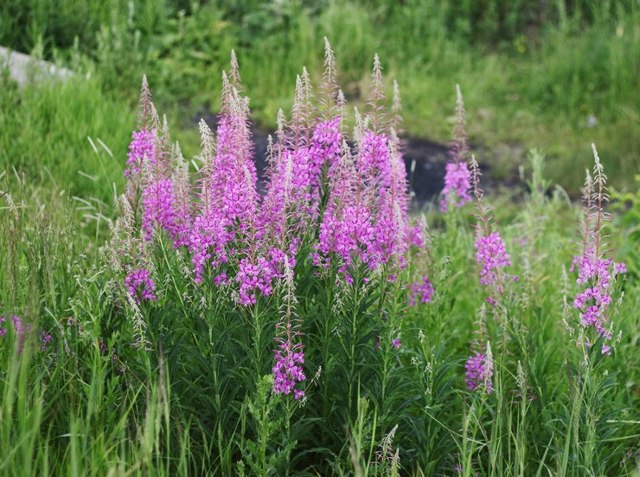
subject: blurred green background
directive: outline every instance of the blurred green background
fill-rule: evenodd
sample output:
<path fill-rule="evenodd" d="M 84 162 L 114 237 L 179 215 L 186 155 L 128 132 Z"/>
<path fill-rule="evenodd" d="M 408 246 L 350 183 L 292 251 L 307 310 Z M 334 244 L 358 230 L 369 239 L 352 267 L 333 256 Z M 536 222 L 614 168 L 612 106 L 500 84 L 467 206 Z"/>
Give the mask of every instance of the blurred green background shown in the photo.
<path fill-rule="evenodd" d="M 470 140 L 495 180 L 514 178 L 530 147 L 540 147 L 549 157 L 549 172 L 554 180 L 576 195 L 591 159 L 590 142 L 596 142 L 612 183 L 621 188 L 631 186 L 640 164 L 640 0 L 407 0 L 401 1 L 289 0 L 165 1 L 84 0 L 3 0 L 0 4 L 0 45 L 62 64 L 82 74 L 70 83 L 32 86 L 20 92 L 5 76 L 0 81 L 0 170 L 10 170 L 41 183 L 52 181 L 73 193 L 108 201 L 119 182 L 131 130 L 134 126 L 137 95 L 142 74 L 147 73 L 159 109 L 166 114 L 187 155 L 197 154 L 198 140 L 194 119 L 200 112 L 216 112 L 222 70 L 228 68 L 230 49 L 236 49 L 245 87 L 258 126 L 273 128 L 278 108 L 290 108 L 296 74 L 305 66 L 316 80 L 321 76 L 324 35 L 328 37 L 336 53 L 340 83 L 350 103 L 359 104 L 366 99 L 373 55 L 376 51 L 382 59 L 389 90 L 393 79 L 398 81 L 402 93 L 406 134 L 447 143 L 450 134 L 456 83 L 461 85 L 467 108 Z M 103 140 L 105 147 L 93 147 L 86 137 Z"/>

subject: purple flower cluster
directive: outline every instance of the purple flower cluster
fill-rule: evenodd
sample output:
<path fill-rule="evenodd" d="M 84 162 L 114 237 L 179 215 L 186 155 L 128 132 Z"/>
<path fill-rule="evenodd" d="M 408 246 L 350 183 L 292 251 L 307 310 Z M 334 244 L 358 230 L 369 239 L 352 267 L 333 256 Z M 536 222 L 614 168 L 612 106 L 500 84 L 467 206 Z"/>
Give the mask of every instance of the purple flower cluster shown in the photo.
<path fill-rule="evenodd" d="M 411 287 L 409 297 L 409 304 L 412 306 L 416 306 L 418 302 L 418 298 L 420 303 L 427 303 L 431 302 L 434 293 L 434 289 L 433 285 L 431 281 L 428 277 L 423 275 L 420 281 L 411 284 Z"/>
<path fill-rule="evenodd" d="M 468 359 L 465 364 L 466 373 L 465 382 L 468 389 L 474 391 L 482 387 L 483 387 L 487 394 L 491 393 L 493 389 L 492 379 L 493 373 L 493 359 L 487 359 L 486 355 L 481 353 L 477 353 L 469 358 Z"/>
<path fill-rule="evenodd" d="M 128 154 L 127 164 L 127 168 L 125 172 L 125 176 L 129 176 L 138 174 L 142 171 L 142 166 L 145 161 L 149 164 L 156 164 L 156 144 L 157 136 L 155 132 L 147 129 L 142 129 L 133 132 Z"/>
<path fill-rule="evenodd" d="M 511 265 L 510 258 L 499 232 L 493 232 L 488 235 L 479 235 L 476 239 L 475 245 L 476 251 L 476 261 L 482 267 L 480 273 L 481 279 L 481 283 L 486 286 L 492 286 L 497 288 L 498 293 L 501 293 L 502 282 L 504 277 L 504 269 Z"/>
<path fill-rule="evenodd" d="M 12 315 L 9 319 L 9 321 L 13 327 L 13 331 L 16 336 L 20 338 L 25 337 L 23 336 L 31 330 L 30 325 L 24 325 L 20 317 L 16 315 Z M 5 324 L 7 320 L 6 316 L 2 315 L 0 318 L 0 336 L 5 336 L 8 332 L 7 328 Z"/>
<path fill-rule="evenodd" d="M 359 257 L 363 262 L 367 262 L 367 252 L 372 249 L 374 241 L 374 231 L 370 212 L 365 206 L 354 204 L 345 207 L 338 211 L 327 210 L 320 227 L 320 236 L 316 254 L 314 258 L 316 263 L 328 266 L 332 257 L 341 259 L 339 271 L 347 275 L 353 259 Z"/>
<path fill-rule="evenodd" d="M 205 171 L 206 176 L 202 178 L 201 202 L 199 206 L 199 213 L 195 218 L 189 232 L 188 248 L 191 253 L 196 283 L 202 283 L 204 269 L 208 264 L 215 270 L 228 263 L 231 256 L 237 256 L 244 250 L 248 250 L 245 240 L 255 233 L 257 196 L 256 187 L 257 180 L 255 166 L 251 158 L 249 133 L 243 113 L 222 115 L 219 121 L 217 131 L 217 151 L 215 157 L 204 158 L 212 163 Z M 243 98 L 233 97 L 233 101 L 244 103 Z"/>
<path fill-rule="evenodd" d="M 399 148 L 399 141 L 393 128 L 371 127 L 365 121 L 359 126 L 352 142 L 342 136 L 343 119 L 336 108 L 329 107 L 323 117 L 312 106 L 308 76 L 299 79 L 291 122 L 281 117 L 276 144 L 270 143 L 270 160 L 265 193 L 259 196 L 250 134 L 248 100 L 240 94 L 239 75 L 223 76 L 221 110 L 215 132 L 201 121 L 202 152 L 197 181 L 191 181 L 181 155 L 170 144 L 167 127 L 160 128 L 147 84 L 143 81 L 143 128 L 133 134 L 127 163 L 130 182 L 142 208 L 141 225 L 144 239 L 151 240 L 159 231 L 167 234 L 177 248 L 183 247 L 193 266 L 194 281 L 199 284 L 209 279 L 217 286 L 236 286 L 238 301 L 244 305 L 255 305 L 259 296 L 272 294 L 276 282 L 282 279 L 284 259 L 293 265 L 301 243 L 313 236 L 311 257 L 315 265 L 326 268 L 333 264 L 346 281 L 351 281 L 352 267 L 364 264 L 372 270 L 388 266 L 392 275 L 406 264 L 406 253 L 411 246 L 423 247 L 422 227 L 411 226 L 408 213 L 409 196 L 404 163 Z M 143 269 L 136 269 L 127 277 L 126 286 L 139 301 L 155 299 L 153 283 Z M 131 178 L 131 173 L 141 174 L 142 182 Z M 196 183 L 197 193 L 192 193 L 191 182 Z M 327 105 L 334 100 L 325 97 L 323 105 Z"/>
<path fill-rule="evenodd" d="M 293 392 L 295 400 L 301 399 L 304 395 L 304 390 L 296 388 L 296 385 L 306 380 L 303 369 L 304 359 L 304 355 L 303 348 L 301 343 L 292 343 L 291 338 L 281 338 L 275 351 L 274 356 L 274 365 L 272 370 L 274 378 L 273 389 L 274 393 L 288 395 Z"/>
<path fill-rule="evenodd" d="M 578 271 L 577 283 L 581 286 L 581 292 L 574 298 L 573 307 L 578 310 L 582 327 L 586 330 L 595 330 L 597 337 L 603 339 L 602 354 L 611 354 L 610 342 L 613 336 L 612 326 L 609 321 L 608 308 L 612 301 L 612 296 L 614 276 L 626 272 L 626 266 L 622 263 L 614 263 L 612 259 L 606 258 L 603 252 L 604 247 L 602 233 L 603 227 L 608 217 L 604 210 L 608 197 L 606 193 L 606 177 L 595 146 L 592 143 L 592 147 L 595 163 L 593 170 L 593 177 L 587 172 L 583 196 L 585 207 L 582 254 L 573 258 L 571 271 Z M 586 345 L 590 347 L 591 343 L 588 337 Z"/>
<path fill-rule="evenodd" d="M 614 273 L 617 275 L 624 274 L 628 271 L 625 263 L 623 262 L 614 262 L 613 267 Z"/>
<path fill-rule="evenodd" d="M 268 258 L 260 257 L 254 263 L 248 258 L 241 259 L 236 277 L 236 281 L 240 284 L 239 289 L 240 298 L 239 302 L 244 305 L 251 305 L 257 303 L 257 297 L 256 292 L 260 293 L 264 296 L 270 296 L 273 290 L 272 285 L 274 279 L 284 277 L 282 269 L 285 261 L 285 253 L 274 247 L 270 253 Z M 293 267 L 291 258 L 287 257 L 286 259 Z"/>
<path fill-rule="evenodd" d="M 465 113 L 463 99 L 461 91 L 458 85 L 456 85 L 456 95 L 455 122 L 453 132 L 453 136 L 449 153 L 451 160 L 446 164 L 445 183 L 440 204 L 440 211 L 447 212 L 449 206 L 460 207 L 469 202 L 471 198 L 469 191 L 471 188 L 471 173 L 467 163 L 466 156 L 468 152 L 468 148 L 466 140 Z"/>
<path fill-rule="evenodd" d="M 146 239 L 150 240 L 156 225 L 167 231 L 171 237 L 176 238 L 178 233 L 174 201 L 173 186 L 173 182 L 169 179 L 162 179 L 152 182 L 143 190 L 143 204 L 144 212 L 142 226 Z"/>
<path fill-rule="evenodd" d="M 466 162 L 448 162 L 446 165 L 445 179 L 444 180 L 445 184 L 442 192 L 443 198 L 440 203 L 440 210 L 446 213 L 450 204 L 456 207 L 460 207 L 471 201 L 470 191 L 471 187 L 470 183 L 471 175 L 470 171 Z"/>
<path fill-rule="evenodd" d="M 192 261 L 194 274 L 194 281 L 198 284 L 202 282 L 205 266 L 209 263 L 217 265 L 227 263 L 227 258 L 222 248 L 215 248 L 216 243 L 214 239 L 222 234 L 222 228 L 220 223 L 215 221 L 207 212 L 201 216 L 196 217 L 190 231 L 188 243 Z M 217 252 L 215 262 L 212 262 L 213 252 Z"/>
<path fill-rule="evenodd" d="M 573 261 L 571 271 L 578 271 L 577 283 L 585 287 L 575 298 L 573 304 L 575 309 L 579 311 L 582 326 L 587 329 L 591 328 L 596 330 L 597 334 L 607 341 L 612 340 L 612 332 L 607 327 L 609 321 L 607 313 L 607 309 L 611 302 L 612 273 L 620 273 L 627 268 L 622 264 L 616 264 L 611 260 L 598 257 L 588 248 L 583 255 L 575 257 Z M 603 344 L 602 350 L 603 354 L 609 354 L 611 350 L 610 344 Z"/>
<path fill-rule="evenodd" d="M 365 131 L 360 147 L 360 152 L 356 158 L 356 163 L 362 179 L 373 186 L 378 184 L 390 188 L 392 179 L 389 146 L 389 138 L 384 134 L 377 134 L 371 131 Z"/>
<path fill-rule="evenodd" d="M 139 303 L 142 301 L 156 301 L 157 299 L 154 293 L 155 289 L 155 282 L 151 279 L 149 270 L 142 268 L 133 270 L 125 277 L 125 286 L 132 297 Z"/>
<path fill-rule="evenodd" d="M 399 153 L 393 149 L 389 137 L 368 131 L 364 133 L 356 158 L 343 157 L 336 166 L 332 179 L 329 201 L 320 225 L 320 232 L 314 260 L 316 264 L 328 267 L 332 260 L 338 258 L 338 269 L 349 280 L 348 271 L 354 260 L 367 264 L 372 270 L 384 265 L 403 266 L 405 253 L 410 245 L 423 243 L 420 230 L 410 226 L 407 214 L 408 196 L 404 168 Z"/>
<path fill-rule="evenodd" d="M 25 324 L 19 316 L 15 315 L 10 316 L 8 322 L 6 315 L 0 315 L 0 337 L 5 337 L 8 333 L 8 323 L 13 328 L 13 332 L 18 341 L 18 349 L 21 353 L 27 336 L 32 330 L 31 324 Z M 43 352 L 47 350 L 52 340 L 51 334 L 45 332 L 41 332 L 40 339 L 41 346 L 40 349 Z"/>
<path fill-rule="evenodd" d="M 339 159 L 341 144 L 342 146 L 342 135 L 340 130 L 341 124 L 341 118 L 337 116 L 332 119 L 320 122 L 315 128 L 313 132 L 311 144 L 309 151 L 311 158 L 316 182 L 313 186 L 320 187 L 323 185 L 318 181 L 321 172 L 324 167 L 332 169 Z"/>
<path fill-rule="evenodd" d="M 340 130 L 340 116 L 328 121 L 320 122 L 314 129 L 309 145 L 301 145 L 294 147 L 279 147 L 269 172 L 269 182 L 266 194 L 262 204 L 259 225 L 259 232 L 263 237 L 272 241 L 281 241 L 288 226 L 293 228 L 296 233 L 304 232 L 304 224 L 315 219 L 318 213 L 320 196 L 322 192 L 322 179 L 325 172 L 330 174 L 334 171 L 338 160 L 342 138 Z"/>
<path fill-rule="evenodd" d="M 49 345 L 53 339 L 51 334 L 45 332 L 41 332 L 40 340 L 41 342 L 41 351 L 43 352 L 47 350 Z"/>

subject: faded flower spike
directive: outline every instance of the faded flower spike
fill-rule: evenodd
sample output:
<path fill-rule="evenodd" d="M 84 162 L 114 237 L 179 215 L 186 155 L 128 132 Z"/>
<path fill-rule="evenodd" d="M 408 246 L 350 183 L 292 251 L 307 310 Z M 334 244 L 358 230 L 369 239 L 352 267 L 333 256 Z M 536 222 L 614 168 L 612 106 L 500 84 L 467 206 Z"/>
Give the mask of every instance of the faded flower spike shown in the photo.
<path fill-rule="evenodd" d="M 445 184 L 442 193 L 443 197 L 440 203 L 440 211 L 447 212 L 449 205 L 460 207 L 471 201 L 470 188 L 471 190 L 471 173 L 468 166 L 467 161 L 468 146 L 466 140 L 465 115 L 464 104 L 462 94 L 459 85 L 456 85 L 456 97 L 455 122 L 452 142 L 450 148 L 450 156 L 451 160 L 446 164 L 446 171 L 444 181 Z"/>

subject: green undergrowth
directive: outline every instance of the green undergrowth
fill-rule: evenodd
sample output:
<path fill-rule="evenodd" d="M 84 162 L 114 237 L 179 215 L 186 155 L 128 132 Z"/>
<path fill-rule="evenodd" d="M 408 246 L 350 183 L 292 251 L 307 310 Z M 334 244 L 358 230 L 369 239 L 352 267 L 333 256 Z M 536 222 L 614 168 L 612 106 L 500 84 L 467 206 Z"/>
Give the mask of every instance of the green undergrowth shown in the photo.
<path fill-rule="evenodd" d="M 10 333 L 0 338 L 0 475 L 503 475 L 634 475 L 640 436 L 640 374 L 637 267 L 615 284 L 625 298 L 614 306 L 616 332 L 621 332 L 611 357 L 577 347 L 578 317 L 562 301 L 576 293 L 574 279 L 562 277 L 580 246 L 577 229 L 582 212 L 559 191 L 547 195 L 549 183 L 539 176 L 530 181 L 531 191 L 515 209 L 499 198 L 487 197 L 495 206 L 495 214 L 520 281 L 509 286 L 506 342 L 491 342 L 495 363 L 493 394 L 475 393 L 464 389 L 464 362 L 477 323 L 486 320 L 490 335 L 498 315 L 485 303 L 474 269 L 471 209 L 446 215 L 430 212 L 429 254 L 411 264 L 418 269 L 428 269 L 436 291 L 433 302 L 406 309 L 403 291 L 362 282 L 344 291 L 302 264 L 295 277 L 296 313 L 302 321 L 308 383 L 303 402 L 271 393 L 273 327 L 290 293 L 284 286 L 252 308 L 239 307 L 224 289 L 195 288 L 184 259 L 166 240 L 154 241 L 151 253 L 157 266 L 159 300 L 131 308 L 124 298 L 121 277 L 109 263 L 104 219 L 57 188 L 33 188 L 15 176 L 3 175 L 2 184 L 0 255 L 0 299 L 5 314 L 17 313 L 36 330 L 22 344 Z M 624 251 L 628 246 L 625 221 L 615 221 L 608 231 L 612 246 Z M 40 331 L 53 336 L 46 350 L 41 350 Z M 398 350 L 388 344 L 393 336 L 402 339 Z M 533 169 L 540 173 L 540 158 L 534 154 Z M 389 322 L 379 321 L 380 309 L 389 314 Z"/>
<path fill-rule="evenodd" d="M 139 78 L 146 72 L 165 112 L 181 112 L 186 124 L 199 111 L 217 109 L 220 71 L 226 67 L 229 49 L 236 49 L 255 119 L 265 128 L 274 128 L 277 109 L 290 107 L 290 94 L 302 64 L 316 78 L 321 72 L 323 35 L 329 38 L 337 52 L 338 71 L 347 99 L 357 104 L 368 94 L 367 72 L 372 60 L 370 52 L 379 52 L 388 77 L 398 80 L 403 96 L 407 133 L 446 142 L 451 126 L 440 119 L 450 115 L 454 84 L 461 84 L 470 115 L 472 142 L 484 147 L 478 151 L 480 161 L 495 164 L 496 178 L 515 177 L 519 165 L 526 164 L 524 150 L 542 146 L 551 158 L 550 177 L 577 196 L 584 172 L 575 166 L 583 156 L 583 145 L 595 141 L 610 160 L 609 174 L 622 187 L 633 186 L 631 178 L 639 165 L 638 135 L 640 126 L 638 95 L 640 63 L 640 12 L 633 1 L 609 2 L 545 2 L 539 5 L 493 0 L 486 3 L 414 1 L 398 6 L 380 1 L 369 5 L 353 1 L 309 2 L 290 0 L 273 4 L 261 1 L 199 4 L 195 2 L 118 2 L 64 1 L 62 7 L 53 9 L 46 2 L 13 0 L 5 4 L 0 23 L 0 43 L 60 61 L 81 73 L 89 72 L 97 81 L 96 97 L 116 98 L 134 106 Z"/>

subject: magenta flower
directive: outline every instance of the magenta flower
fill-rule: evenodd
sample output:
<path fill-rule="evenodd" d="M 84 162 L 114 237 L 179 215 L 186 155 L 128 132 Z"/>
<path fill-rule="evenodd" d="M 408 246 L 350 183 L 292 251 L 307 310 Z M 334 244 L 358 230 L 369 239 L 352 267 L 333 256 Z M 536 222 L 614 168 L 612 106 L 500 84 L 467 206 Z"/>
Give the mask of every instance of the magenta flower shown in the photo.
<path fill-rule="evenodd" d="M 404 267 L 405 253 L 409 245 L 423 244 L 421 231 L 409 228 L 407 215 L 408 199 L 404 168 L 400 155 L 391 146 L 387 136 L 365 131 L 355 161 L 347 154 L 337 163 L 331 175 L 328 203 L 320 227 L 319 239 L 314 256 L 314 264 L 328 267 L 332 259 L 338 259 L 340 272 L 349 280 L 348 271 L 353 262 L 366 263 L 371 270 L 389 264 L 398 267 Z"/>
<path fill-rule="evenodd" d="M 139 269 L 135 269 L 130 272 L 125 279 L 125 286 L 132 297 L 139 303 L 142 301 L 156 301 L 157 299 L 154 293 L 155 289 L 155 283 L 150 277 L 150 273 L 147 269 L 141 268 Z"/>
<path fill-rule="evenodd" d="M 625 263 L 623 262 L 614 262 L 614 273 L 617 275 L 623 274 L 627 273 L 627 268 Z"/>
<path fill-rule="evenodd" d="M 232 65 L 232 76 L 223 75 L 221 110 L 215 134 L 203 120 L 200 124 L 202 150 L 195 202 L 187 167 L 178 149 L 169 148 L 168 127 L 161 126 L 144 79 L 141 97 L 143 128 L 133 133 L 127 164 L 128 175 L 144 173 L 141 181 L 132 181 L 130 200 L 136 209 L 140 197 L 143 237 L 149 240 L 157 230 L 164 230 L 177 247 L 186 246 L 193 268 L 194 281 L 200 285 L 208 276 L 215 286 L 231 286 L 240 305 L 254 305 L 260 296 L 270 296 L 283 274 L 283 265 L 287 260 L 291 267 L 306 238 L 317 238 L 311 245 L 313 264 L 327 268 L 334 266 L 346 283 L 354 282 L 353 268 L 365 265 L 372 271 L 383 267 L 394 278 L 405 265 L 408 248 L 425 246 L 421 227 L 410 227 L 408 214 L 409 198 L 405 167 L 396 131 L 397 117 L 388 129 L 382 121 L 362 122 L 353 142 L 342 136 L 342 119 L 337 110 L 329 107 L 319 120 L 312 105 L 307 74 L 299 79 L 292 119 L 286 129 L 284 115 L 279 115 L 278 143 L 270 145 L 271 157 L 266 194 L 258 196 L 256 167 L 253 159 L 248 100 L 239 94 L 240 88 L 236 66 Z M 155 300 L 155 285 L 145 269 L 131 271 L 125 280 L 129 293 L 139 301 Z M 422 302 L 428 301 L 430 292 L 425 281 L 417 291 Z"/>
<path fill-rule="evenodd" d="M 214 283 L 218 286 L 228 285 L 229 284 L 229 280 L 226 272 L 219 273 L 221 274 L 216 275 L 214 279 Z"/>
<path fill-rule="evenodd" d="M 28 335 L 32 329 L 30 324 L 24 324 L 23 320 L 19 316 L 15 315 L 11 316 L 8 321 L 9 325 L 2 326 L 7 322 L 6 316 L 0 314 L 0 337 L 6 336 L 8 332 L 8 326 L 12 326 L 14 335 L 16 337 L 18 345 L 18 350 L 20 353 L 23 351 L 24 343 Z"/>
<path fill-rule="evenodd" d="M 446 164 L 445 183 L 443 191 L 443 198 L 440 203 L 440 211 L 447 212 L 449 204 L 460 207 L 471 201 L 470 191 L 471 187 L 470 183 L 471 175 L 470 171 L 466 162 L 449 162 Z"/>
<path fill-rule="evenodd" d="M 29 332 L 31 328 L 30 325 L 24 325 L 22 319 L 16 315 L 12 315 L 9 319 L 9 323 L 12 325 L 15 336 L 20 338 L 24 337 L 25 333 Z M 5 336 L 8 331 L 6 326 L 1 326 L 6 323 L 7 319 L 3 314 L 0 318 L 0 336 Z"/>
<path fill-rule="evenodd" d="M 486 354 L 477 353 L 473 356 L 469 357 L 465 364 L 466 373 L 465 382 L 469 391 L 474 391 L 482 387 L 483 387 L 487 394 L 491 393 L 493 389 L 492 381 L 493 371 L 493 359 L 487 359 Z"/>
<path fill-rule="evenodd" d="M 341 265 L 339 269 L 342 273 L 346 273 L 354 258 L 359 258 L 363 261 L 367 261 L 367 250 L 371 250 L 374 239 L 374 230 L 370 212 L 365 206 L 353 204 L 346 207 L 340 211 L 329 210 L 325 214 L 325 218 L 320 228 L 320 236 L 317 249 L 325 256 L 333 255 L 340 258 Z"/>
<path fill-rule="evenodd" d="M 304 359 L 303 347 L 301 343 L 292 343 L 291 338 L 278 338 L 279 343 L 274 354 L 274 365 L 272 370 L 274 379 L 273 392 L 277 394 L 290 395 L 293 391 L 294 399 L 299 400 L 304 396 L 304 390 L 296 389 L 296 385 L 306 380 L 303 369 Z"/>
<path fill-rule="evenodd" d="M 593 329 L 605 342 L 602 347 L 602 354 L 611 354 L 611 347 L 607 342 L 611 340 L 613 335 L 612 328 L 609 323 L 608 308 L 612 301 L 611 295 L 614 275 L 619 271 L 623 273 L 627 269 L 622 264 L 616 264 L 610 259 L 605 258 L 603 252 L 602 227 L 607 218 L 604 212 L 604 206 L 608 199 L 606 193 L 606 177 L 595 146 L 591 144 L 595 161 L 593 172 L 593 180 L 588 171 L 583 192 L 583 197 L 585 204 L 585 212 L 582 255 L 574 257 L 570 271 L 578 271 L 577 283 L 582 287 L 581 292 L 576 296 L 573 303 L 574 307 L 579 313 L 581 324 L 585 329 Z M 587 341 L 587 346 L 592 345 Z"/>
<path fill-rule="evenodd" d="M 423 275 L 420 281 L 411 284 L 411 288 L 409 298 L 409 304 L 416 307 L 419 297 L 420 303 L 427 303 L 431 302 L 434 292 L 434 288 L 432 283 L 427 276 Z"/>
<path fill-rule="evenodd" d="M 266 195 L 263 201 L 259 221 L 260 232 L 262 237 L 268 237 L 280 243 L 288 232 L 299 234 L 304 231 L 304 224 L 314 219 L 317 214 L 317 191 L 312 187 L 317 180 L 313 169 L 312 160 L 309 149 L 305 147 L 300 147 L 294 150 L 284 150 L 276 159 L 270 170 L 270 179 Z"/>
<path fill-rule="evenodd" d="M 41 336 L 41 351 L 45 352 L 48 348 L 48 347 L 52 340 L 52 335 L 48 333 L 42 331 Z"/>
<path fill-rule="evenodd" d="M 207 264 L 214 269 L 228 262 L 230 257 L 238 254 L 248 245 L 247 240 L 254 231 L 258 198 L 256 190 L 256 174 L 255 165 L 251 158 L 251 146 L 245 111 L 246 103 L 243 98 L 235 96 L 226 99 L 232 102 L 235 108 L 233 112 L 220 117 L 217 130 L 217 148 L 215 157 L 204 157 L 210 164 L 202 170 L 206 176 L 202 178 L 201 200 L 199 213 L 195 218 L 189 234 L 189 249 L 191 251 L 196 283 L 202 282 L 204 269 Z M 203 141 L 213 142 L 210 130 L 204 125 Z"/>
<path fill-rule="evenodd" d="M 271 295 L 273 291 L 274 280 L 284 278 L 284 265 L 287 261 L 290 267 L 295 267 L 295 258 L 286 254 L 281 250 L 277 248 L 271 248 L 268 252 L 266 257 L 259 257 L 255 260 L 244 258 L 240 260 L 238 272 L 235 279 L 240 284 L 239 291 L 239 302 L 246 306 L 256 304 L 258 294 L 265 296 Z"/>
<path fill-rule="evenodd" d="M 342 136 L 340 131 L 341 119 L 339 116 L 330 120 L 321 122 L 316 125 L 313 132 L 309 153 L 311 161 L 315 187 L 321 187 L 320 181 L 323 168 L 327 167 L 329 171 L 335 169 L 336 165 L 339 160 L 340 150 L 342 143 Z"/>
<path fill-rule="evenodd" d="M 266 296 L 272 294 L 272 279 L 274 275 L 272 267 L 265 258 L 261 257 L 254 263 L 248 258 L 243 258 L 239 263 L 239 268 L 236 276 L 236 280 L 240 285 L 239 291 L 240 297 L 240 303 L 244 305 L 251 305 L 257 303 L 257 298 L 256 291 Z"/>
<path fill-rule="evenodd" d="M 398 338 L 394 338 L 391 343 L 393 348 L 396 349 L 400 349 L 401 345 L 401 340 Z"/>
<path fill-rule="evenodd" d="M 163 179 L 151 182 L 143 191 L 143 204 L 144 212 L 143 216 L 142 227 L 145 233 L 145 240 L 151 240 L 156 225 L 164 229 L 173 238 L 177 238 L 177 231 L 176 214 L 174 208 L 174 203 L 173 182 L 169 179 Z"/>
<path fill-rule="evenodd" d="M 445 181 L 440 208 L 442 212 L 447 212 L 449 205 L 460 207 L 472 200 L 469 191 L 471 188 L 471 174 L 466 159 L 468 148 L 466 140 L 465 113 L 463 99 L 461 91 L 458 85 L 456 85 L 456 95 L 455 122 L 453 132 L 453 136 L 449 153 L 451 161 L 446 164 Z"/>
<path fill-rule="evenodd" d="M 596 257 L 591 249 L 587 249 L 582 257 L 574 257 L 571 271 L 578 270 L 577 283 L 586 287 L 574 298 L 573 307 L 580 312 L 581 323 L 584 328 L 593 328 L 597 334 L 607 340 L 612 338 L 611 330 L 607 329 L 608 319 L 607 309 L 612 301 L 611 292 L 612 279 L 611 269 L 615 267 L 612 260 Z M 603 347 L 603 354 L 609 354 L 611 349 L 606 343 Z"/>
<path fill-rule="evenodd" d="M 132 140 L 129 146 L 129 150 L 127 162 L 127 168 L 125 172 L 125 176 L 129 176 L 133 174 L 139 174 L 142 169 L 142 165 L 145 161 L 149 164 L 156 164 L 156 135 L 155 131 L 150 131 L 146 129 L 132 132 Z"/>
<path fill-rule="evenodd" d="M 173 223 L 171 233 L 174 240 L 174 247 L 178 248 L 184 246 L 188 246 L 192 224 L 192 217 L 191 212 L 192 208 L 191 187 L 185 163 L 182 161 L 178 168 L 174 173 L 172 177 L 172 214 L 171 221 L 165 220 Z"/>
<path fill-rule="evenodd" d="M 421 221 L 418 224 L 408 229 L 408 239 L 409 245 L 418 249 L 422 249 L 425 245 L 424 229 L 424 225 Z"/>
<path fill-rule="evenodd" d="M 391 187 L 393 178 L 389 149 L 389 141 L 386 135 L 380 134 L 376 134 L 370 131 L 368 131 L 364 134 L 357 159 L 357 166 L 363 179 L 371 185 L 378 184 L 385 187 Z"/>
<path fill-rule="evenodd" d="M 498 232 L 493 232 L 486 236 L 479 235 L 476 240 L 475 244 L 476 252 L 476 260 L 481 267 L 481 284 L 488 286 L 496 286 L 501 294 L 502 279 L 504 278 L 504 269 L 511 265 L 510 257 L 506 250 L 503 240 Z"/>

